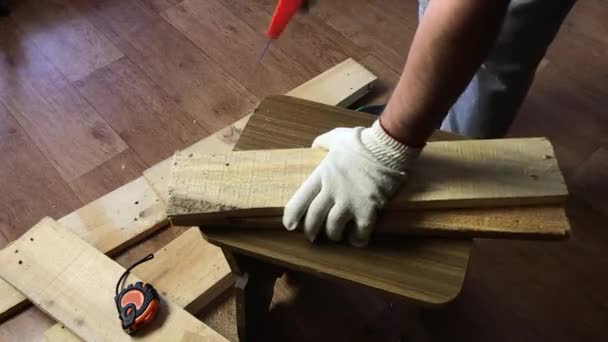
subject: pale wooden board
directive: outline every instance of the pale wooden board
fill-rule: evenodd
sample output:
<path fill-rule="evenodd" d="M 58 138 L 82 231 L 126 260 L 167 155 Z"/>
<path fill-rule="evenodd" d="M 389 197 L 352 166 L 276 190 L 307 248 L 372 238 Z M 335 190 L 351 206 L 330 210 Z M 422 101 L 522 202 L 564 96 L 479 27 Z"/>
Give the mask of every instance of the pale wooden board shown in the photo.
<path fill-rule="evenodd" d="M 289 96 L 334 106 L 348 106 L 366 94 L 377 81 L 377 77 L 351 58 L 344 61 L 287 93 Z M 238 140 L 251 115 L 250 114 L 223 129 L 183 150 L 184 153 L 221 153 L 231 151 Z M 170 167 L 172 158 L 168 158 L 143 172 L 144 176 L 162 199 L 166 202 Z"/>
<path fill-rule="evenodd" d="M 247 116 L 202 140 L 182 150 L 183 153 L 223 153 L 230 152 L 238 140 L 243 129 L 247 123 L 251 115 Z M 144 177 L 157 194 L 166 204 L 167 199 L 167 193 L 172 157 L 166 159 L 147 169 L 143 173 Z"/>
<path fill-rule="evenodd" d="M 312 79 L 286 94 L 293 97 L 325 104 L 343 107 L 347 107 L 369 92 L 377 81 L 377 77 L 364 67 L 350 58 Z"/>
<path fill-rule="evenodd" d="M 446 208 L 489 207 L 536 204 L 558 204 L 564 201 L 568 192 L 556 162 L 551 144 L 545 138 L 526 138 L 522 139 L 476 140 L 429 143 L 410 173 L 408 185 L 401 190 L 387 206 L 388 212 L 414 208 Z M 243 215 L 250 216 L 270 216 L 280 214 L 283 207 L 299 186 L 326 155 L 326 151 L 321 149 L 287 149 L 281 150 L 245 151 L 223 154 L 197 155 L 179 153 L 175 155 L 167 214 L 178 223 L 182 216 L 191 218 L 195 215 L 206 215 L 212 218 Z"/>
<path fill-rule="evenodd" d="M 0 252 L 0 261 L 3 266 L 0 270 L 0 275 L 23 293 L 38 307 L 71 330 L 80 337 L 88 341 L 132 341 L 131 337 L 123 332 L 116 317 L 117 313 L 113 300 L 116 281 L 124 271 L 122 267 L 101 253 L 52 219 L 45 218 L 19 239 Z M 185 331 L 191 331 L 203 336 L 210 341 L 226 341 L 223 337 L 169 300 L 162 300 L 159 315 L 146 334 L 141 336 L 141 340 L 160 341 L 171 341 L 179 339 Z M 135 276 L 129 276 L 128 282 L 139 281 Z"/>
<path fill-rule="evenodd" d="M 168 223 L 165 213 L 165 206 L 142 176 L 91 203 L 63 217 L 59 221 L 62 225 L 103 253 L 113 254 L 143 239 Z M 0 311 L 4 317 L 27 304 L 27 299 L 11 285 L 0 279 Z"/>
<path fill-rule="evenodd" d="M 139 265 L 133 272 L 138 277 L 153 285 L 164 298 L 191 313 L 196 313 L 218 295 L 231 287 L 234 283 L 229 266 L 219 248 L 207 243 L 198 227 L 192 227 L 163 248 L 156 252 L 153 261 Z M 68 328 L 62 328 L 62 324 L 56 324 L 44 333 L 48 341 L 63 341 L 73 339 L 80 340 Z"/>

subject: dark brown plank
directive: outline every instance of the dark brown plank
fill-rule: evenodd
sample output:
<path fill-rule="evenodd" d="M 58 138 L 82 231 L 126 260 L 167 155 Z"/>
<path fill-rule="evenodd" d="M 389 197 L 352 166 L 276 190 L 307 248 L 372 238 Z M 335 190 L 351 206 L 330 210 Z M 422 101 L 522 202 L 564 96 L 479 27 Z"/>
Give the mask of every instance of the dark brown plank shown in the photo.
<path fill-rule="evenodd" d="M 45 157 L 34 145 L 25 132 L 4 106 L 0 104 L 0 154 L 2 158 L 0 165 L 0 186 L 3 194 L 0 198 L 0 247 L 4 247 L 9 242 L 14 240 L 38 221 L 45 216 L 60 217 L 80 207 L 81 203 Z"/>
<path fill-rule="evenodd" d="M 143 172 L 147 167 L 135 153 L 131 150 L 127 149 L 86 174 L 71 182 L 69 185 L 73 191 L 83 204 L 87 204 L 131 181 L 141 176 Z"/>
<path fill-rule="evenodd" d="M 72 86 L 39 51 L 33 42 L 25 37 L 15 29 L 15 24 L 8 20 L 1 20 L 0 25 L 0 48 L 6 56 L 0 62 L 0 74 L 4 75 L 0 84 L 0 101 L 4 103 L 37 146 L 47 157 L 65 181 L 70 181 L 89 171 L 126 148 L 126 144 L 118 136 L 78 93 Z"/>
<path fill-rule="evenodd" d="M 257 32 L 238 17 L 224 7 L 220 1 L 212 0 L 205 1 L 187 0 L 174 7 L 170 8 L 161 14 L 164 18 L 181 31 L 207 55 L 225 70 L 260 98 L 268 95 L 284 93 L 309 79 L 315 76 L 280 49 L 273 46 L 269 49 L 259 65 L 255 65 L 262 47 L 267 40 L 261 31 Z"/>
<path fill-rule="evenodd" d="M 56 0 L 42 1 L 27 0 L 16 2 L 11 16 L 17 23 L 25 38 L 34 42 L 46 57 L 71 81 L 77 80 L 89 74 L 95 70 L 123 56 L 121 52 L 100 32 L 68 3 Z"/>
<path fill-rule="evenodd" d="M 208 131 L 216 131 L 233 122 L 251 111 L 258 99 L 200 50 L 190 41 L 161 17 L 135 0 L 113 1 L 95 3 L 91 0 L 73 0 L 78 3 L 78 8 L 103 32 L 139 67 L 156 83 L 172 97 L 180 107 L 190 114 Z"/>
<path fill-rule="evenodd" d="M 312 15 L 298 14 L 289 24 L 279 39 L 273 42 L 271 49 L 279 49 L 308 69 L 312 74 L 317 75 L 350 57 L 357 60 L 364 54 L 358 47 L 338 32 Z M 277 2 L 273 0 L 255 1 L 226 0 L 221 2 L 227 8 L 253 28 L 259 37 L 262 37 L 268 25 Z"/>
<path fill-rule="evenodd" d="M 126 57 L 99 70 L 82 80 L 78 81 L 75 85 L 80 92 L 131 148 L 146 164 L 152 165 L 163 159 L 203 138 L 209 134 L 201 125 L 175 103 L 168 94 L 157 85 L 144 73 Z"/>

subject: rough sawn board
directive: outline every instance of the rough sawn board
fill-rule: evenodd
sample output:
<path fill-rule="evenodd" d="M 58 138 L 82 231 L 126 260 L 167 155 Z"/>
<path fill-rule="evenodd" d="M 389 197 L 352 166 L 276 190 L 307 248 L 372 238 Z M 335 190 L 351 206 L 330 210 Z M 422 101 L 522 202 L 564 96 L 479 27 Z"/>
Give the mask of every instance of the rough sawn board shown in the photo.
<path fill-rule="evenodd" d="M 552 146 L 545 138 L 526 138 L 524 139 L 472 140 L 429 143 L 410 175 L 408 184 L 387 206 L 387 212 L 395 212 L 413 208 L 444 208 L 499 207 L 536 204 L 562 204 L 567 195 L 567 190 L 553 154 Z M 319 149 L 289 149 L 285 150 L 245 151 L 226 154 L 196 155 L 179 153 L 175 156 L 169 197 L 168 214 L 175 222 L 192 224 L 229 217 L 278 216 L 289 199 L 298 187 L 325 155 L 326 151 Z M 550 235 L 565 235 L 568 227 L 560 209 L 541 209 L 540 216 L 546 213 L 551 222 L 563 222 L 563 225 L 556 224 L 542 225 L 542 229 L 525 229 L 519 233 L 543 234 L 543 229 Z M 441 211 L 429 212 L 421 222 L 433 221 L 433 215 L 442 215 Z M 488 226 L 493 234 L 500 232 L 500 227 Z M 389 216 L 384 220 L 385 226 L 391 227 Z M 534 210 L 528 210 L 527 216 L 534 215 Z M 436 219 L 433 227 L 438 227 Z"/>
<path fill-rule="evenodd" d="M 131 337 L 123 332 L 118 321 L 115 304 L 113 300 L 116 281 L 124 271 L 122 267 L 50 218 L 45 218 L 12 244 L 0 252 L 0 276 L 24 293 L 34 304 L 82 338 L 88 341 L 132 341 Z M 180 339 L 184 331 L 191 331 L 205 337 L 206 341 L 226 341 L 223 337 L 175 304 L 164 300 L 161 304 L 159 315 L 148 331 L 137 339 L 144 341 L 172 341 Z M 134 282 L 139 280 L 129 275 L 127 282 Z"/>

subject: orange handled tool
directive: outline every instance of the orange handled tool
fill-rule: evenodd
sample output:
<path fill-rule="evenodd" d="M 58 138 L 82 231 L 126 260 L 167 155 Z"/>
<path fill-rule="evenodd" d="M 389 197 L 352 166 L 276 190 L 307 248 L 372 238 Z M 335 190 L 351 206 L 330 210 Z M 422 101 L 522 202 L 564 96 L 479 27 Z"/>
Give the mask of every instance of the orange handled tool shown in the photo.
<path fill-rule="evenodd" d="M 271 41 L 279 38 L 279 37 L 297 11 L 300 10 L 307 11 L 312 1 L 313 0 L 279 0 L 269 25 L 266 31 L 266 35 L 268 39 L 264 45 L 257 59 L 255 66 L 259 65 L 264 56 L 269 48 Z"/>
<path fill-rule="evenodd" d="M 115 294 L 114 298 L 123 330 L 128 334 L 132 334 L 153 321 L 157 314 L 160 306 L 160 299 L 158 294 L 152 285 L 139 282 L 129 285 L 119 292 L 120 284 L 128 275 L 133 268 L 142 263 L 152 259 L 155 255 L 151 254 L 143 259 L 135 263 L 124 272 L 119 279 L 116 285 Z"/>
<path fill-rule="evenodd" d="M 281 34 L 291 19 L 295 14 L 302 6 L 305 0 L 279 0 L 273 15 L 270 23 L 267 29 L 266 34 L 269 39 L 277 39 Z"/>

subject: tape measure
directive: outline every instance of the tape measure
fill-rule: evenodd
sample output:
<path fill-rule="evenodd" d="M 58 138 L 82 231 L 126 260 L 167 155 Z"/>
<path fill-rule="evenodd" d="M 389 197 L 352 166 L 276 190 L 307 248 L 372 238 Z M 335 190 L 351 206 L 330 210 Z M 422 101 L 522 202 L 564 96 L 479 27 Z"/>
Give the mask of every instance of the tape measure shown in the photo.
<path fill-rule="evenodd" d="M 129 335 L 139 330 L 154 320 L 158 312 L 160 305 L 160 298 L 157 292 L 152 285 L 141 282 L 137 282 L 134 284 L 130 284 L 119 292 L 120 285 L 126 278 L 132 269 L 141 264 L 154 258 L 154 254 L 151 254 L 129 267 L 120 277 L 116 285 L 115 294 L 114 298 L 121 322 L 122 329 Z"/>

